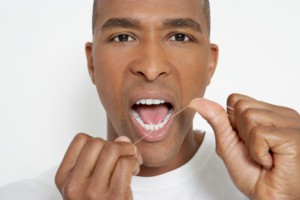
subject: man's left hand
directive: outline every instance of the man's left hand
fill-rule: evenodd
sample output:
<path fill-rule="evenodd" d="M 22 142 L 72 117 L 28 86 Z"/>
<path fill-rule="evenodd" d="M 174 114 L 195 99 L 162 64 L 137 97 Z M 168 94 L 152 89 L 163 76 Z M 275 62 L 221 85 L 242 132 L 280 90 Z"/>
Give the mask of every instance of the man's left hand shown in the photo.
<path fill-rule="evenodd" d="M 257 199 L 300 199 L 300 116 L 298 112 L 289 108 L 274 105 L 256 100 L 247 96 L 237 94 L 229 95 L 227 102 L 228 107 L 227 112 L 217 103 L 204 99 L 195 99 L 190 103 L 190 107 L 196 110 L 202 117 L 206 119 L 213 129 L 216 137 L 216 146 L 218 155 L 222 158 L 226 166 L 233 181 L 239 189 L 250 198 Z"/>

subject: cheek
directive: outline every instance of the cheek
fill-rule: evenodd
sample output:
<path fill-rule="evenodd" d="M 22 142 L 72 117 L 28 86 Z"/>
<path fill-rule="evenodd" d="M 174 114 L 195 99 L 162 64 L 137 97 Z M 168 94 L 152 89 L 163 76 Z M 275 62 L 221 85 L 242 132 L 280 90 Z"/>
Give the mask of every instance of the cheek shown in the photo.
<path fill-rule="evenodd" d="M 124 70 L 123 63 L 120 59 L 116 59 L 116 58 L 113 54 L 105 53 L 100 54 L 102 55 L 100 55 L 96 57 L 98 58 L 94 59 L 95 71 L 95 82 L 99 96 L 104 107 L 107 109 L 115 107 L 118 107 L 117 99 L 120 99 L 120 97 L 122 86 L 123 72 Z"/>
<path fill-rule="evenodd" d="M 103 46 L 105 47 L 98 49 L 98 53 L 99 52 L 94 60 L 96 80 L 97 81 L 102 84 L 107 85 L 105 86 L 111 88 L 116 88 L 120 85 L 123 80 L 123 76 L 125 72 L 129 57 L 127 52 L 121 51 L 115 48 L 111 48 Z"/>
<path fill-rule="evenodd" d="M 183 98 L 184 98 L 188 101 L 196 97 L 203 97 L 209 78 L 209 74 L 208 70 L 209 66 L 209 62 L 207 58 L 207 53 L 204 51 L 200 53 L 194 53 L 187 54 L 187 55 L 184 59 L 180 60 L 177 61 L 178 76 L 181 83 L 181 90 L 183 93 Z"/>

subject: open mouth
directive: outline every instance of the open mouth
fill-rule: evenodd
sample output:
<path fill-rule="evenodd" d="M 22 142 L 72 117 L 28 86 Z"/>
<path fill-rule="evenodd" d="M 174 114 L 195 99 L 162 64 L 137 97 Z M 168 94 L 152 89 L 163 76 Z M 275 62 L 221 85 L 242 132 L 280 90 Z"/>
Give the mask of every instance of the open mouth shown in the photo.
<path fill-rule="evenodd" d="M 172 104 L 165 101 L 166 100 L 160 99 L 140 99 L 132 106 L 131 111 L 133 116 L 139 124 L 143 128 L 148 131 L 156 131 L 163 128 L 166 125 L 172 114 L 173 108 Z"/>

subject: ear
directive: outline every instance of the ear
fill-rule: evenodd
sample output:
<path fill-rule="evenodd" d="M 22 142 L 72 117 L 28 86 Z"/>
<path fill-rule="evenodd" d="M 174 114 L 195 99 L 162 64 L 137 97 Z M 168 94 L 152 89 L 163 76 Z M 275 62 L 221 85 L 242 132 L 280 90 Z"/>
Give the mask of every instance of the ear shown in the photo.
<path fill-rule="evenodd" d="M 208 72 L 209 78 L 207 84 L 208 85 L 209 85 L 212 77 L 216 69 L 218 61 L 219 49 L 217 45 L 215 44 L 210 44 L 210 54 L 209 67 Z"/>
<path fill-rule="evenodd" d="M 90 77 L 93 83 L 94 84 L 95 84 L 94 71 L 94 66 L 93 57 L 92 50 L 93 44 L 91 42 L 87 42 L 85 46 L 86 57 L 87 59 L 87 64 Z"/>

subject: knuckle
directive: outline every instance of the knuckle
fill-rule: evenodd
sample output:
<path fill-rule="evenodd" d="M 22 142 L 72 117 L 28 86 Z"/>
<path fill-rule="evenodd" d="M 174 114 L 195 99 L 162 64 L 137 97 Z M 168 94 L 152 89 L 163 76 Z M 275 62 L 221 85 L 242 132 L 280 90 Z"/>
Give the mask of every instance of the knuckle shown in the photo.
<path fill-rule="evenodd" d="M 121 198 L 122 196 L 119 192 L 119 190 L 115 187 L 110 187 L 109 190 L 108 194 L 106 194 L 106 198 L 105 199 L 110 200 L 123 199 Z"/>
<path fill-rule="evenodd" d="M 75 199 L 77 195 L 78 189 L 78 187 L 74 184 L 70 182 L 66 184 L 65 184 L 62 190 L 62 192 L 63 196 L 68 198 L 69 199 Z"/>
<path fill-rule="evenodd" d="M 132 194 L 131 187 L 129 186 L 124 186 L 125 190 L 124 188 L 121 192 L 120 189 L 117 187 L 114 186 L 110 187 L 107 194 L 106 193 L 106 198 L 104 199 L 111 200 L 131 200 L 133 199 Z"/>
<path fill-rule="evenodd" d="M 242 114 L 241 115 L 244 120 L 250 120 L 254 118 L 255 114 L 255 110 L 250 108 L 246 109 L 242 112 Z"/>
<path fill-rule="evenodd" d="M 99 184 L 89 184 L 87 188 L 85 190 L 84 195 L 84 199 L 87 200 L 105 199 L 109 199 L 110 195 L 109 190 L 109 188 L 102 188 L 97 185 Z"/>
<path fill-rule="evenodd" d="M 61 190 L 63 183 L 64 180 L 62 179 L 59 173 L 58 172 L 55 176 L 55 179 L 54 177 L 55 184 L 59 190 Z"/>
<path fill-rule="evenodd" d="M 239 112 L 244 112 L 244 111 L 249 109 L 250 107 L 249 101 L 245 100 L 238 100 L 235 106 L 235 109 Z"/>
<path fill-rule="evenodd" d="M 231 94 L 230 94 L 227 99 L 227 105 L 235 105 L 236 103 L 239 99 L 239 95 L 235 93 Z"/>
<path fill-rule="evenodd" d="M 91 140 L 88 142 L 88 145 L 95 146 L 102 146 L 105 142 L 103 139 L 99 138 L 95 138 Z"/>
<path fill-rule="evenodd" d="M 92 137 L 84 133 L 80 133 L 76 134 L 76 136 L 74 138 L 74 140 L 84 141 L 85 142 L 89 141 Z"/>
<path fill-rule="evenodd" d="M 85 193 L 85 198 L 83 199 L 90 200 L 94 200 L 98 198 L 98 194 L 96 193 L 94 189 L 92 189 L 88 188 Z"/>
<path fill-rule="evenodd" d="M 132 158 L 127 157 L 129 158 L 122 157 L 120 158 L 119 159 L 118 164 L 120 168 L 127 168 L 128 167 L 130 162 L 132 162 L 131 159 Z"/>
<path fill-rule="evenodd" d="M 110 155 L 116 155 L 120 154 L 122 150 L 120 144 L 119 144 L 115 142 L 110 142 L 106 143 L 104 147 L 104 151 L 108 153 Z"/>

